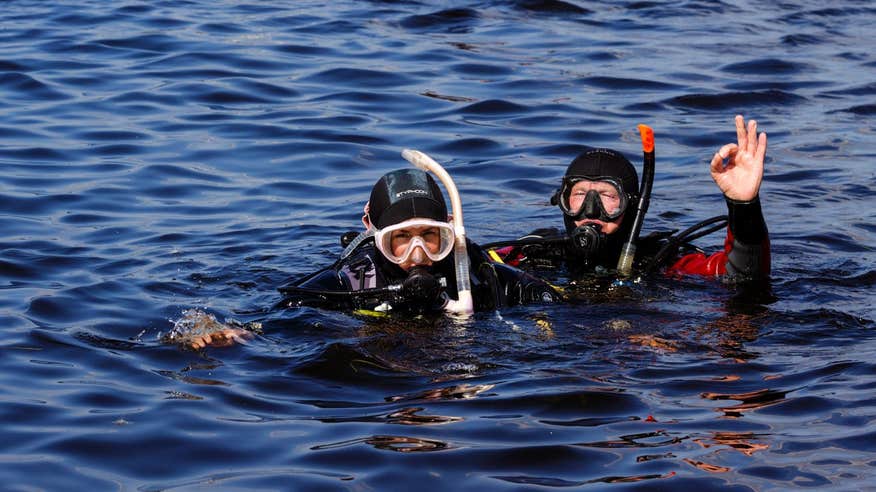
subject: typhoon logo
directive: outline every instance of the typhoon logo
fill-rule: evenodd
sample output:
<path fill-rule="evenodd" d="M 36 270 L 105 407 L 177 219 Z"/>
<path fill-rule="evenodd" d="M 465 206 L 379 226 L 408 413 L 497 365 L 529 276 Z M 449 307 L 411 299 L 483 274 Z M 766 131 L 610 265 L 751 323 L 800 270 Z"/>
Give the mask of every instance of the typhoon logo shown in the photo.
<path fill-rule="evenodd" d="M 421 195 L 428 195 L 428 191 L 421 189 L 407 189 L 409 190 L 404 190 L 396 193 L 396 198 L 400 199 L 406 195 L 410 194 Z"/>

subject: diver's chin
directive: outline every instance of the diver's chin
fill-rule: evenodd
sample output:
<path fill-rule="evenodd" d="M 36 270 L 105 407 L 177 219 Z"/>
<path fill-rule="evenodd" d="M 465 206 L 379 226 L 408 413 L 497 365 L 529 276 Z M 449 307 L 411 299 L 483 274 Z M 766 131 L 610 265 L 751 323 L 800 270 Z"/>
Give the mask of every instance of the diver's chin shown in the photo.
<path fill-rule="evenodd" d="M 616 220 L 611 222 L 607 222 L 597 219 L 586 219 L 574 222 L 575 226 L 578 227 L 589 225 L 597 228 L 600 233 L 607 235 L 611 235 L 619 231 L 623 219 L 623 215 Z"/>
<path fill-rule="evenodd" d="M 604 232 L 605 227 L 606 223 L 600 220 L 594 219 L 584 219 L 586 220 L 577 221 L 574 223 L 576 227 L 581 227 L 587 225 L 593 225 L 598 226 L 600 232 Z"/>
<path fill-rule="evenodd" d="M 400 267 L 406 272 L 410 270 L 415 267 L 419 267 L 424 268 L 430 271 L 433 264 L 433 261 L 417 262 L 410 261 L 400 264 Z"/>

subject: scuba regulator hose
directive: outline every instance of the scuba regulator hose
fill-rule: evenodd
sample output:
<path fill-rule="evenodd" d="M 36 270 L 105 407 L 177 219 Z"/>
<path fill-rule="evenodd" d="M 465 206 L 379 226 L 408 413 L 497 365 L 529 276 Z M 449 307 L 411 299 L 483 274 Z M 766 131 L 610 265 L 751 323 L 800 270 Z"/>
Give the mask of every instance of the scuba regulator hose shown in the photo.
<path fill-rule="evenodd" d="M 655 164 L 654 137 L 652 129 L 646 125 L 640 124 L 638 128 L 640 132 L 643 149 L 643 173 L 639 199 L 635 216 L 628 241 L 623 245 L 617 268 L 618 276 L 627 277 L 631 274 L 636 251 L 636 245 L 650 201 L 650 196 L 654 178 Z"/>
<path fill-rule="evenodd" d="M 471 289 L 469 273 L 470 265 L 467 250 L 461 202 L 457 188 L 451 177 L 443 167 L 426 154 L 417 150 L 405 149 L 402 153 L 403 158 L 419 169 L 432 173 L 442 181 L 451 201 L 455 241 L 454 248 L 455 270 L 458 296 L 457 300 L 449 300 L 444 308 L 447 312 L 463 316 L 467 316 L 473 313 L 473 299 Z"/>
<path fill-rule="evenodd" d="M 728 227 L 729 221 L 727 214 L 710 218 L 699 222 L 677 234 L 673 234 L 650 260 L 648 264 L 643 268 L 644 274 L 650 274 L 664 262 L 670 255 L 674 255 L 677 250 L 684 244 Z"/>
<path fill-rule="evenodd" d="M 425 268 L 416 265 L 408 273 L 408 277 L 400 283 L 382 287 L 362 289 L 355 291 L 341 291 L 317 289 L 293 285 L 281 287 L 280 291 L 285 297 L 277 306 L 287 308 L 288 296 L 303 295 L 311 298 L 316 297 L 326 300 L 332 300 L 346 302 L 352 300 L 357 307 L 366 302 L 379 301 L 387 302 L 412 301 L 422 306 L 429 306 L 440 301 L 443 291 L 443 287 L 446 283 L 443 278 L 439 279 L 430 274 Z M 381 304 L 372 310 L 381 311 Z"/>

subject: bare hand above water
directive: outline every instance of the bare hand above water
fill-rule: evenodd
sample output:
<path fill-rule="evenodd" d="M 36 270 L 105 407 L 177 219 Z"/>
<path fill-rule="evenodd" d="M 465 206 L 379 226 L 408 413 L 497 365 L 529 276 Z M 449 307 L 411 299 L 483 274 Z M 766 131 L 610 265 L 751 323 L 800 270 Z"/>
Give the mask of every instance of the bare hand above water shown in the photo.
<path fill-rule="evenodd" d="M 739 201 L 750 201 L 757 197 L 763 176 L 765 155 L 767 147 L 767 137 L 765 133 L 757 134 L 757 123 L 754 119 L 749 121 L 747 127 L 742 115 L 736 115 L 735 120 L 737 135 L 737 143 L 729 143 L 720 148 L 713 157 L 710 166 L 711 176 L 727 198 Z"/>

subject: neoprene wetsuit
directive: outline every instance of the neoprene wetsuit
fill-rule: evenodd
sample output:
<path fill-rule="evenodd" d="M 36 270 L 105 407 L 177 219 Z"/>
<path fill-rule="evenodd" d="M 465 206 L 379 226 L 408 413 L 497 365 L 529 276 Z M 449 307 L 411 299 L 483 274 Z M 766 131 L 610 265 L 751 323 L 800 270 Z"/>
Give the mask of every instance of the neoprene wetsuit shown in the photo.
<path fill-rule="evenodd" d="M 682 244 L 656 266 L 664 268 L 667 275 L 684 275 L 689 274 L 719 276 L 731 282 L 737 282 L 768 277 L 770 270 L 770 241 L 759 198 L 746 202 L 740 202 L 725 198 L 728 208 L 728 228 L 723 250 L 710 255 L 688 244 Z M 538 229 L 523 238 L 534 243 L 521 246 L 506 246 L 493 250 L 500 261 L 526 270 L 550 268 L 565 266 L 573 277 L 595 271 L 610 271 L 616 268 L 620 250 L 612 251 L 583 269 L 576 259 L 576 253 L 570 241 L 550 240 L 567 236 L 558 229 Z M 637 245 L 636 267 L 641 270 L 667 242 L 670 233 L 655 233 L 640 239 Z M 543 238 L 545 242 L 539 245 L 538 238 Z"/>
<path fill-rule="evenodd" d="M 429 273 L 445 280 L 442 295 L 425 306 L 422 300 L 411 301 L 398 293 L 379 292 L 389 286 L 402 284 L 409 274 L 396 265 L 385 260 L 374 245 L 373 241 L 369 240 L 359 246 L 352 254 L 333 265 L 317 272 L 300 281 L 288 284 L 279 290 L 285 295 L 280 305 L 284 307 L 305 305 L 338 309 L 356 309 L 406 311 L 436 311 L 441 309 L 445 295 L 456 298 L 456 285 L 453 255 L 433 264 Z M 560 294 L 546 282 L 515 267 L 490 261 L 482 249 L 469 240 L 468 245 L 472 294 L 476 311 L 492 310 L 503 307 L 536 302 L 555 302 L 561 299 Z M 332 293 L 349 293 L 352 295 L 333 295 Z"/>

